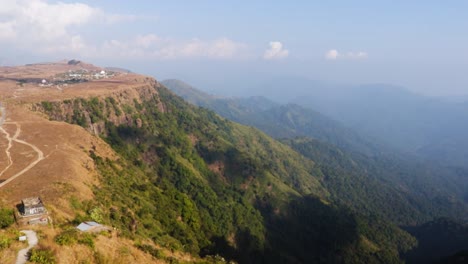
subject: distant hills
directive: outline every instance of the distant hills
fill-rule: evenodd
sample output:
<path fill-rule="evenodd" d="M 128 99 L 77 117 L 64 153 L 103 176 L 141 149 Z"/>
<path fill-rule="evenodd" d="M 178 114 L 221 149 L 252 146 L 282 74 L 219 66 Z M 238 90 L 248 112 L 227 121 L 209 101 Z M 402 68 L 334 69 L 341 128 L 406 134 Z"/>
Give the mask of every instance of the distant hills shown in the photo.
<path fill-rule="evenodd" d="M 243 98 L 224 98 L 207 94 L 196 89 L 187 84 L 177 80 L 165 80 L 163 84 L 188 101 L 196 105 L 214 110 L 220 115 L 231 120 L 258 128 L 281 141 L 317 164 L 324 176 L 323 185 L 330 193 L 333 200 L 354 210 L 369 215 L 377 215 L 394 223 L 415 225 L 442 216 L 450 216 L 460 219 L 466 219 L 466 213 L 457 214 L 452 212 L 467 212 L 466 202 L 468 182 L 465 169 L 455 169 L 427 162 L 417 157 L 416 153 L 404 154 L 400 148 L 387 147 L 388 142 L 379 144 L 378 138 L 372 140 L 361 136 L 363 132 L 357 132 L 326 116 L 302 106 L 290 103 L 280 104 L 258 96 Z M 426 242 L 406 256 L 411 263 L 429 259 L 433 261 L 447 253 L 451 254 L 460 249 L 460 244 L 431 255 L 423 255 Z M 402 91 L 392 91 L 395 101 Z"/>
<path fill-rule="evenodd" d="M 192 104 L 207 108 L 212 110 L 224 117 L 233 121 L 256 127 L 275 138 L 293 138 L 302 136 L 306 136 L 330 143 L 347 150 L 352 151 L 356 151 L 372 155 L 379 151 L 374 145 L 377 144 L 360 136 L 352 130 L 316 111 L 292 103 L 281 105 L 261 96 L 230 98 L 217 97 L 203 92 L 179 80 L 172 79 L 162 81 L 161 83 Z"/>
<path fill-rule="evenodd" d="M 405 152 L 412 153 L 431 161 L 453 166 L 468 166 L 468 139 L 466 135 L 468 131 L 468 111 L 462 103 L 451 103 L 436 99 L 413 94 L 401 88 L 387 85 L 367 85 L 341 89 L 333 96 L 324 96 L 327 92 L 318 88 L 292 100 L 298 104 L 316 109 L 340 121 L 363 134 L 368 135 Z"/>
<path fill-rule="evenodd" d="M 384 84 L 352 85 L 333 84 L 294 77 L 284 77 L 265 81 L 247 91 L 242 92 L 247 95 L 264 95 L 268 98 L 283 103 L 295 103 L 322 113 L 372 140 L 391 147 L 406 153 L 411 153 L 428 161 L 446 166 L 468 167 L 468 110 L 466 102 L 424 96 L 413 93 L 402 87 Z"/>
<path fill-rule="evenodd" d="M 465 97 L 453 99 L 429 97 L 413 93 L 403 87 L 386 84 L 375 84 L 359 85 L 337 84 L 292 76 L 280 76 L 273 78 L 268 78 L 264 76 L 249 76 L 249 84 L 244 84 L 246 80 L 226 80 L 226 87 L 219 87 L 216 93 L 246 97 L 262 95 L 269 99 L 282 104 L 294 103 L 319 112 L 335 120 L 352 129 L 373 142 L 377 142 L 405 153 L 409 153 L 433 163 L 437 163 L 444 166 L 468 167 L 468 136 L 468 109 Z"/>

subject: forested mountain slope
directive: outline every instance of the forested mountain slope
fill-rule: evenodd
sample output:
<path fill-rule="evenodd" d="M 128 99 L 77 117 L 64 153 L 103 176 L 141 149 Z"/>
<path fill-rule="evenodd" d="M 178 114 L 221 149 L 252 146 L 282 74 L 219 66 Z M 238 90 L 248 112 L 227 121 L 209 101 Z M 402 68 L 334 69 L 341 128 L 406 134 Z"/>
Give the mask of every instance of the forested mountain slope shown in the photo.
<path fill-rule="evenodd" d="M 302 107 L 296 104 L 288 104 L 282 105 L 274 102 L 264 97 L 232 98 L 224 98 L 212 96 L 201 91 L 179 80 L 172 79 L 161 82 L 172 91 L 192 104 L 210 109 L 222 116 L 230 120 L 255 127 L 263 131 L 274 138 L 294 138 L 300 136 L 306 136 L 318 139 L 335 145 L 339 147 L 353 152 L 357 151 L 370 155 L 374 155 L 384 149 L 376 147 L 376 143 L 366 139 L 356 133 L 350 129 L 320 113 L 307 108 Z"/>
<path fill-rule="evenodd" d="M 399 262 L 399 254 L 414 246 L 415 240 L 405 232 L 380 217 L 371 217 L 349 209 L 333 199 L 324 184 L 324 175 L 315 162 L 299 154 L 288 146 L 272 139 L 256 129 L 240 125 L 219 117 L 211 111 L 191 106 L 159 84 L 149 82 L 147 86 L 104 96 L 47 101 L 31 106 L 36 111 L 43 112 L 53 119 L 80 125 L 104 138 L 121 157 L 116 161 L 102 158 L 91 151 L 90 156 L 95 160 L 102 177 L 101 185 L 94 187 L 97 200 L 111 210 L 103 212 L 104 221 L 118 227 L 130 238 L 149 237 L 160 244 L 196 254 L 219 254 L 243 263 L 309 263 L 320 262 L 324 263 Z"/>
<path fill-rule="evenodd" d="M 163 83 L 190 102 L 213 110 L 225 117 L 260 129 L 273 137 L 290 139 L 285 141 L 300 153 L 320 164 L 322 172 L 327 175 L 326 186 L 339 201 L 366 212 L 381 213 L 387 218 L 401 224 L 420 223 L 438 216 L 448 216 L 460 218 L 466 217 L 466 205 L 464 201 L 468 193 L 468 182 L 463 171 L 452 169 L 423 162 L 409 155 L 405 155 L 381 145 L 375 144 L 337 122 L 312 110 L 293 104 L 280 105 L 261 97 L 241 98 L 217 98 L 204 93 L 178 80 L 168 80 Z M 316 139 L 318 140 L 305 139 L 304 136 Z M 303 138 L 294 139 L 299 136 Z"/>
<path fill-rule="evenodd" d="M 395 156 L 382 156 L 370 157 L 361 154 L 344 151 L 330 144 L 307 138 L 297 138 L 281 140 L 303 155 L 315 161 L 317 165 L 324 174 L 326 187 L 338 201 L 358 210 L 379 213 L 386 219 L 390 219 L 399 224 L 412 225 L 425 222 L 441 216 L 452 217 L 456 219 L 466 219 L 468 210 L 464 197 L 466 193 L 466 185 L 461 184 L 463 179 L 456 171 L 430 166 L 424 163 L 418 163 L 413 160 L 408 160 Z"/>

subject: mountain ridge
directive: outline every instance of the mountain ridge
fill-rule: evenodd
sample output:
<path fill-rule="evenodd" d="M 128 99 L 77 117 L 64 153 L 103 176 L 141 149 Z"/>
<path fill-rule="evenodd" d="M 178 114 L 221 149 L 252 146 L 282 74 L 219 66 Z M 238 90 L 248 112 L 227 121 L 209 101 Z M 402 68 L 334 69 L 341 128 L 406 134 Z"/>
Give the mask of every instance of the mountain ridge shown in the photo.
<path fill-rule="evenodd" d="M 179 80 L 163 80 L 161 83 L 186 100 L 193 104 L 211 109 L 228 119 L 258 128 L 275 138 L 291 138 L 299 136 L 307 136 L 316 138 L 333 144 L 351 151 L 359 151 L 371 155 L 381 150 L 374 147 L 374 144 L 360 136 L 350 129 L 314 110 L 308 109 L 293 103 L 283 104 L 276 103 L 264 97 L 258 96 L 246 98 L 225 98 L 212 96 L 201 91 Z M 280 120 L 277 116 L 281 116 Z"/>

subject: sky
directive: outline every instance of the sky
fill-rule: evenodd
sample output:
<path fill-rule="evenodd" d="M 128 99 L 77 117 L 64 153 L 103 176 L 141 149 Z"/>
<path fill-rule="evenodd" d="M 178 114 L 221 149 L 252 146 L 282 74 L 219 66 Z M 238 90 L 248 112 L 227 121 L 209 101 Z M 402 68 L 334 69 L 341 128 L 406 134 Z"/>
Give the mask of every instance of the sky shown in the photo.
<path fill-rule="evenodd" d="M 468 95 L 468 1 L 401 1 L 397 0 L 315 1 L 262 1 L 213 1 L 175 1 L 98 1 L 0 0 L 0 65 L 16 65 L 35 62 L 77 59 L 101 66 L 117 66 L 153 76 L 158 79 L 179 78 L 202 88 L 213 91 L 229 82 L 248 85 L 274 77 L 296 77 L 346 84 L 385 83 L 399 85 L 421 94 L 441 96 Z"/>

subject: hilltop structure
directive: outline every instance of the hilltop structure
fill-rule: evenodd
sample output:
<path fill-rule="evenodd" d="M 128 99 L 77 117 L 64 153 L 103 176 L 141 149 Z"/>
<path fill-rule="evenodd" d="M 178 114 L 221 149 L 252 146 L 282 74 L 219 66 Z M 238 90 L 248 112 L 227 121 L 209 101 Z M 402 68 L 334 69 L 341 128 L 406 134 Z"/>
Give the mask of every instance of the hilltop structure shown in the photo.
<path fill-rule="evenodd" d="M 40 197 L 32 197 L 30 198 L 26 198 L 21 201 L 22 203 L 22 209 L 21 214 L 24 216 L 32 216 L 34 215 L 47 213 L 47 211 L 44 206 Z"/>
<path fill-rule="evenodd" d="M 40 197 L 32 197 L 26 198 L 21 200 L 20 209 L 19 207 L 20 218 L 19 220 L 20 224 L 48 224 L 48 213 Z"/>

